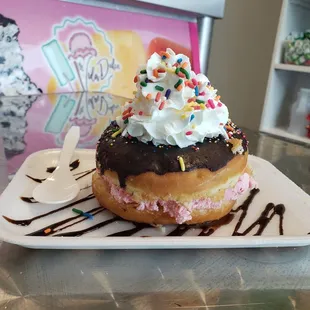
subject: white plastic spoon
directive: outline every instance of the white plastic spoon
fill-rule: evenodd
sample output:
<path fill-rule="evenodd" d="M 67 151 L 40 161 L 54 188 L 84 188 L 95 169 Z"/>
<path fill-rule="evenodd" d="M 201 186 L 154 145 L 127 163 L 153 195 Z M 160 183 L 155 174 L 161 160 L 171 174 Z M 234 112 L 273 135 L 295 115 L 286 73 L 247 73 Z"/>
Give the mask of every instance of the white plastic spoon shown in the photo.
<path fill-rule="evenodd" d="M 58 204 L 67 202 L 73 199 L 79 194 L 80 188 L 78 183 L 73 176 L 69 166 L 71 159 L 80 137 L 80 128 L 77 126 L 72 126 L 68 132 L 65 138 L 62 150 L 60 155 L 59 162 L 57 167 L 54 171 L 45 181 L 40 184 L 34 189 L 33 194 L 34 199 L 41 203 L 52 204 Z"/>

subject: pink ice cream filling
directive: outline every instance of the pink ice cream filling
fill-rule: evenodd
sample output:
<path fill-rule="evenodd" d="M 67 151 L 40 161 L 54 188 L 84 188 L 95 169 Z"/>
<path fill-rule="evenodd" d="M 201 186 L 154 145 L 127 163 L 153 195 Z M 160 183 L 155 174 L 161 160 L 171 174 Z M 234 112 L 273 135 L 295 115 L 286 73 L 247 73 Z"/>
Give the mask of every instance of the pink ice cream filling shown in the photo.
<path fill-rule="evenodd" d="M 253 178 L 247 173 L 240 176 L 236 184 L 233 188 L 229 188 L 225 190 L 224 199 L 219 201 L 213 201 L 209 198 L 204 198 L 196 199 L 190 202 L 183 203 L 173 200 L 162 200 L 160 199 L 152 201 L 142 201 L 138 202 L 133 199 L 133 195 L 129 193 L 124 189 L 115 185 L 107 176 L 102 176 L 109 185 L 110 187 L 110 192 L 114 199 L 121 203 L 133 203 L 138 204 L 137 210 L 142 211 L 146 210 L 151 211 L 159 211 L 159 206 L 162 207 L 164 212 L 175 219 L 178 224 L 181 224 L 192 219 L 191 212 L 194 210 L 199 210 L 216 209 L 220 208 L 225 201 L 235 201 L 248 190 L 255 188 L 257 184 Z"/>

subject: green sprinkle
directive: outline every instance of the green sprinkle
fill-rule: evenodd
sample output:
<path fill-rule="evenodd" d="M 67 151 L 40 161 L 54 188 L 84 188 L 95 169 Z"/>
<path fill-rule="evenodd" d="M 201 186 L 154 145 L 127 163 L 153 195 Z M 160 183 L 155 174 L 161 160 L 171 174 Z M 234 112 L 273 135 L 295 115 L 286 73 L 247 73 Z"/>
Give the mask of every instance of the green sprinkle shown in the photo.
<path fill-rule="evenodd" d="M 174 86 L 174 88 L 176 88 L 180 85 L 181 85 L 183 81 L 184 80 L 180 79 L 178 81 Z"/>
<path fill-rule="evenodd" d="M 155 88 L 156 90 L 163 91 L 164 89 L 164 88 L 158 85 L 156 85 Z"/>
<path fill-rule="evenodd" d="M 80 214 L 78 215 L 82 215 L 85 213 L 82 211 L 78 209 L 74 208 L 71 210 L 75 213 Z"/>
<path fill-rule="evenodd" d="M 205 102 L 205 101 L 198 99 L 196 99 L 196 102 L 200 104 L 204 104 Z"/>
<path fill-rule="evenodd" d="M 140 85 L 144 87 L 148 86 L 147 85 L 147 83 L 143 81 L 139 83 L 141 84 Z"/>
<path fill-rule="evenodd" d="M 141 69 L 140 74 L 146 74 L 148 72 L 146 70 L 142 70 Z"/>
<path fill-rule="evenodd" d="M 124 122 L 124 124 L 127 124 L 128 122 L 128 117 Z"/>
<path fill-rule="evenodd" d="M 185 73 L 186 78 L 189 79 L 190 79 L 190 75 L 189 75 L 188 71 L 183 68 L 180 68 L 180 70 L 184 75 Z"/>
<path fill-rule="evenodd" d="M 180 68 L 176 68 L 175 73 L 176 74 L 178 74 L 180 72 Z"/>

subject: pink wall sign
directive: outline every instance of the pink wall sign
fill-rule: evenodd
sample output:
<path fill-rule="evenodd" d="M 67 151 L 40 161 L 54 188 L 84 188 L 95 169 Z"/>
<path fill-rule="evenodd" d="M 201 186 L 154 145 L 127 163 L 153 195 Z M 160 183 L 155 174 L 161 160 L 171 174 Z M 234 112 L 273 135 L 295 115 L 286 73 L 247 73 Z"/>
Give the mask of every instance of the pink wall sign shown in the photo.
<path fill-rule="evenodd" d="M 130 97 L 134 88 L 133 77 L 139 65 L 143 64 L 151 54 L 170 47 L 178 53 L 183 53 L 190 57 L 194 65 L 194 70 L 199 71 L 198 45 L 197 28 L 195 24 L 180 20 L 157 17 L 137 13 L 117 11 L 101 8 L 52 0 L 1 0 L 0 14 L 0 94 L 8 96 L 22 94 L 57 93 L 86 91 L 101 92 L 109 92 L 115 95 Z"/>

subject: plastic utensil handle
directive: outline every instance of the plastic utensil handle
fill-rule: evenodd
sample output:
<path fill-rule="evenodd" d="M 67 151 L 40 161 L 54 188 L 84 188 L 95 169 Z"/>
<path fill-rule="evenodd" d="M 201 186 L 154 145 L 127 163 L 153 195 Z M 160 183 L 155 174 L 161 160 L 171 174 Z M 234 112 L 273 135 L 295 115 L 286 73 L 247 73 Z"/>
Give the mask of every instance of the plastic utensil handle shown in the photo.
<path fill-rule="evenodd" d="M 72 126 L 66 135 L 61 153 L 58 166 L 64 166 L 68 167 L 70 163 L 72 156 L 77 145 L 80 137 L 80 128 L 77 126 Z"/>

